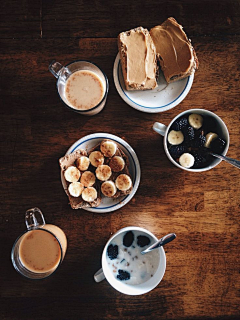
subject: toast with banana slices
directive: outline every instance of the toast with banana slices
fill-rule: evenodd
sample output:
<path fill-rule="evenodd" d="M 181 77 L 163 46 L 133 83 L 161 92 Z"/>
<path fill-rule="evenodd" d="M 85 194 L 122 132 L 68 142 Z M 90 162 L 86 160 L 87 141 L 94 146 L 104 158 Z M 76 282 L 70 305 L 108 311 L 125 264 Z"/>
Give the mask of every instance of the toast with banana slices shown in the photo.
<path fill-rule="evenodd" d="M 69 199 L 69 203 L 73 209 L 80 209 L 86 207 L 98 207 L 101 201 L 100 185 L 96 179 L 94 173 L 87 169 L 89 169 L 90 164 L 87 152 L 82 149 L 76 151 L 59 159 L 59 162 L 62 173 L 62 177 L 64 181 L 64 188 L 67 194 Z"/>
<path fill-rule="evenodd" d="M 64 182 L 65 190 L 68 196 L 70 205 L 73 209 L 77 209 L 87 207 L 96 207 L 100 205 L 102 196 L 110 198 L 117 198 L 129 194 L 132 190 L 132 180 L 129 171 L 129 161 L 126 155 L 115 142 L 109 139 L 104 139 L 88 152 L 82 149 L 76 151 L 61 158 L 59 162 Z"/>
<path fill-rule="evenodd" d="M 89 158 L 96 152 L 100 152 L 104 157 L 104 162 L 103 166 L 97 166 L 96 171 L 96 178 L 100 181 L 101 187 L 101 193 L 105 196 L 111 198 L 118 198 L 126 195 L 131 193 L 133 187 L 132 184 L 132 180 L 129 171 L 129 161 L 127 156 L 119 146 L 113 141 L 109 139 L 104 139 L 98 144 L 90 150 L 89 154 Z M 107 176 L 106 170 L 109 174 Z M 97 163 L 94 164 L 97 165 Z"/>

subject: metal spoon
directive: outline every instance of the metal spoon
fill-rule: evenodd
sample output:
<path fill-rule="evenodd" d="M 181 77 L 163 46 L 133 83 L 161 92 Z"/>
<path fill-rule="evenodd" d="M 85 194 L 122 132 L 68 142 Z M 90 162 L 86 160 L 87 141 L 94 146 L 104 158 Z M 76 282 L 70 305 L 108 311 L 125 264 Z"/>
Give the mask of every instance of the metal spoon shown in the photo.
<path fill-rule="evenodd" d="M 176 234 L 172 233 L 169 234 L 163 237 L 152 245 L 150 246 L 146 249 L 141 252 L 141 254 L 145 254 L 153 250 L 170 242 L 176 238 Z"/>
<path fill-rule="evenodd" d="M 227 162 L 236 167 L 240 169 L 240 161 L 235 159 L 230 158 L 222 155 L 216 154 L 212 152 L 209 151 L 209 155 L 210 153 L 211 155 Z"/>

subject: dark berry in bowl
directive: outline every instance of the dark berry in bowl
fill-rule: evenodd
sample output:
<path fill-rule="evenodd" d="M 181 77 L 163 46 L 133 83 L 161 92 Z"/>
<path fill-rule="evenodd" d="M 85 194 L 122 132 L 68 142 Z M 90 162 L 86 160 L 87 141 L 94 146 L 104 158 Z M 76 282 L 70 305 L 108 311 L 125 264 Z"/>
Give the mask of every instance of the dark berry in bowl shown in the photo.
<path fill-rule="evenodd" d="M 193 151 L 192 153 L 194 157 L 194 164 L 193 168 L 202 168 L 206 165 L 207 159 L 207 154 L 202 153 L 197 151 Z"/>
<path fill-rule="evenodd" d="M 206 141 L 206 137 L 203 135 L 201 134 L 197 136 L 196 135 L 193 146 L 196 148 L 200 148 L 204 147 L 204 145 Z"/>
<path fill-rule="evenodd" d="M 132 244 L 134 240 L 134 235 L 132 231 L 128 231 L 128 233 L 127 231 L 123 238 L 123 245 L 126 247 L 130 247 Z"/>
<path fill-rule="evenodd" d="M 188 126 L 188 121 L 186 117 L 181 117 L 183 118 L 178 119 L 172 124 L 172 128 L 171 129 L 176 131 L 180 131 L 184 128 Z"/>
<path fill-rule="evenodd" d="M 141 247 L 143 247 L 150 244 L 150 240 L 149 237 L 140 235 L 140 236 L 137 237 L 137 245 Z"/>
<path fill-rule="evenodd" d="M 195 136 L 195 132 L 193 127 L 189 126 L 185 128 L 183 132 L 185 142 L 188 143 L 192 142 L 194 140 Z"/>
<path fill-rule="evenodd" d="M 118 255 L 118 247 L 119 246 L 110 244 L 107 249 L 107 253 L 109 258 L 112 260 L 116 259 Z"/>
<path fill-rule="evenodd" d="M 185 145 L 181 144 L 182 145 L 173 145 L 169 148 L 169 152 L 171 156 L 175 159 L 179 158 L 182 154 L 186 152 L 187 148 Z"/>
<path fill-rule="evenodd" d="M 130 278 L 130 273 L 126 271 L 119 269 L 118 272 L 119 274 L 117 276 L 118 279 L 122 281 L 127 280 L 131 279 Z"/>

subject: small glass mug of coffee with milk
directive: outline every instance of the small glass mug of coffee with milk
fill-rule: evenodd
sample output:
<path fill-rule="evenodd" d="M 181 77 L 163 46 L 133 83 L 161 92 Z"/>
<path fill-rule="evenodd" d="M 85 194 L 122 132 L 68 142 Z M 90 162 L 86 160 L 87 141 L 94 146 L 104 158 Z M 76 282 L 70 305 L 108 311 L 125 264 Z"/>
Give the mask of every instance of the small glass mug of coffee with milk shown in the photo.
<path fill-rule="evenodd" d="M 65 104 L 68 107 L 72 110 L 80 114 L 90 116 L 98 114 L 103 108 L 106 102 L 109 86 L 107 77 L 99 67 L 93 63 L 87 61 L 79 60 L 68 64 L 64 67 L 59 62 L 53 61 L 49 66 L 50 71 L 57 79 L 57 87 L 60 98 Z"/>
<path fill-rule="evenodd" d="M 50 224 L 46 224 L 43 214 L 39 208 L 33 208 L 26 211 L 25 218 L 27 229 L 23 234 L 18 237 L 13 246 L 11 254 L 11 258 L 14 268 L 22 275 L 30 279 L 42 279 L 47 277 L 54 273 L 58 268 L 63 260 L 67 249 L 67 240 L 63 231 L 57 226 Z"/>

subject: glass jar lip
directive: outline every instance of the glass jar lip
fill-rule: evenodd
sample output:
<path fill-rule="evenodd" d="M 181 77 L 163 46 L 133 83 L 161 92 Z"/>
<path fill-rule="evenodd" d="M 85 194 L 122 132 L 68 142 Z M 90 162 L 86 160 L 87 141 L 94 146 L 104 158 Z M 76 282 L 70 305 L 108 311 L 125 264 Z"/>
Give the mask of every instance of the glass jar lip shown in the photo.
<path fill-rule="evenodd" d="M 20 275 L 21 275 L 25 278 L 27 278 L 31 280 L 40 280 L 45 279 L 52 275 L 52 274 L 56 272 L 56 271 L 59 267 L 60 266 L 64 256 L 63 253 L 63 249 L 61 244 L 57 236 L 55 235 L 50 231 L 41 227 L 33 227 L 33 228 L 26 230 L 16 239 L 13 245 L 11 252 L 11 259 L 14 267 Z M 18 268 L 16 268 L 16 265 L 14 259 L 14 251 L 17 244 L 21 237 L 22 237 L 27 233 L 35 230 L 44 231 L 50 233 L 58 242 L 60 248 L 61 256 L 59 260 L 59 262 L 57 266 L 53 272 L 45 276 L 37 278 L 32 278 L 29 276 L 25 275 L 18 270 Z M 37 274 L 29 270 L 27 271 L 31 274 Z"/>
<path fill-rule="evenodd" d="M 56 84 L 59 96 L 61 100 L 64 104 L 66 107 L 75 112 L 80 114 L 84 114 L 94 110 L 98 108 L 102 103 L 105 99 L 108 93 L 109 88 L 109 84 L 108 79 L 106 75 L 98 65 L 90 61 L 86 60 L 81 60 L 81 59 L 79 60 L 75 60 L 65 65 L 67 66 L 64 67 L 67 67 L 75 63 L 80 62 L 86 62 L 95 66 L 101 71 L 105 79 L 106 85 L 106 87 L 104 95 L 100 102 L 95 106 L 89 109 L 85 110 L 79 110 L 72 107 L 66 104 L 63 100 L 59 92 L 58 87 L 59 77 L 57 83 L 58 84 Z M 78 71 L 77 69 L 76 71 Z"/>

